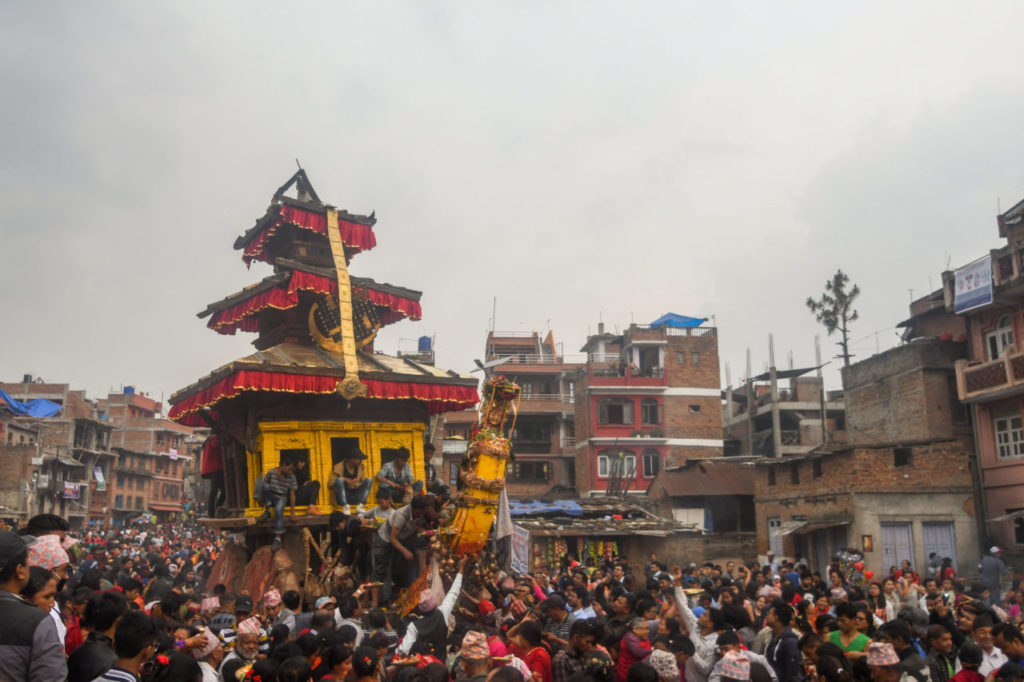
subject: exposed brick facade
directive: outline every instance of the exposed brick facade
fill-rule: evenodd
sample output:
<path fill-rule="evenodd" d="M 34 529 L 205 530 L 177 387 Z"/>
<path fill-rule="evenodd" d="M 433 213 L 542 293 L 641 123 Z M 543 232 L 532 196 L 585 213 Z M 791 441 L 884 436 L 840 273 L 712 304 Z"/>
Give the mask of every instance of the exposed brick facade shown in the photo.
<path fill-rule="evenodd" d="M 973 443 L 965 422 L 956 418 L 959 407 L 951 380 L 953 364 L 963 345 L 941 340 L 921 340 L 887 351 L 844 369 L 848 446 L 836 446 L 797 458 L 767 458 L 759 461 L 755 483 L 758 549 L 762 554 L 772 548 L 788 556 L 803 553 L 817 570 L 822 570 L 830 555 L 843 548 L 863 549 L 865 564 L 878 575 L 903 558 L 920 568 L 925 565 L 928 551 L 950 553 L 961 572 L 969 572 L 977 560 L 978 540 L 972 469 Z M 945 546 L 936 538 L 949 538 Z"/>
<path fill-rule="evenodd" d="M 844 369 L 843 376 L 847 409 L 847 429 L 850 440 L 855 443 L 872 442 L 914 441 L 965 436 L 969 433 L 967 412 L 956 397 L 953 367 L 956 360 L 965 356 L 964 343 L 921 339 L 913 343 L 914 352 L 906 352 L 906 347 L 897 347 Z"/>

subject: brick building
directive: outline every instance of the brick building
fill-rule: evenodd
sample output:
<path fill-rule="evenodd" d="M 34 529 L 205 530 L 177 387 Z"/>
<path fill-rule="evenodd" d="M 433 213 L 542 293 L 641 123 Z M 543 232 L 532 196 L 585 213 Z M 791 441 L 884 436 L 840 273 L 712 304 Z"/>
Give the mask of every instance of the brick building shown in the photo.
<path fill-rule="evenodd" d="M 511 435 L 514 457 L 507 475 L 509 497 L 542 497 L 550 495 L 574 495 L 575 481 L 574 446 L 575 442 L 573 399 L 575 374 L 580 365 L 566 362 L 557 348 L 551 331 L 542 339 L 538 332 L 521 333 L 489 332 L 484 356 L 488 362 L 505 361 L 494 370 L 521 386 L 522 392 L 514 427 Z"/>
<path fill-rule="evenodd" d="M 848 444 L 823 447 L 805 455 L 758 460 L 755 481 L 758 552 L 774 551 L 778 555 L 807 557 L 814 570 L 824 570 L 833 554 L 844 548 L 863 550 L 865 565 L 880 576 L 905 558 L 922 571 L 931 552 L 952 558 L 959 571 L 970 571 L 978 559 L 977 517 L 972 472 L 973 449 L 968 423 L 956 397 L 953 378 L 954 363 L 964 350 L 961 343 L 933 338 L 920 338 L 843 369 Z"/>
<path fill-rule="evenodd" d="M 0 478 L 0 519 L 26 519 L 32 503 L 32 489 L 31 484 L 33 467 L 31 461 L 37 454 L 38 425 L 23 422 L 5 406 L 4 402 L 0 398 L 0 469 L 6 474 Z"/>
<path fill-rule="evenodd" d="M 116 429 L 113 434 L 113 448 L 117 455 L 112 488 L 114 523 L 119 526 L 143 513 L 154 516 L 160 521 L 172 519 L 184 512 L 184 480 L 187 466 L 193 459 L 185 451 L 185 439 L 192 434 L 192 429 L 163 418 L 161 414 L 162 405 L 144 394 L 138 393 L 130 386 L 121 393 L 111 394 L 99 401 L 100 408 Z"/>
<path fill-rule="evenodd" d="M 53 513 L 67 518 L 71 527 L 80 527 L 88 523 L 103 523 L 109 520 L 109 503 L 106 490 L 111 464 L 110 438 L 112 426 L 100 419 L 95 405 L 86 399 L 84 391 L 71 390 L 68 384 L 45 383 L 26 376 L 22 383 L 0 384 L 0 388 L 19 401 L 48 400 L 61 406 L 61 411 L 56 416 L 44 418 L 18 417 L 10 420 L 23 431 L 17 436 L 19 444 L 26 430 L 36 433 L 35 451 L 24 450 L 18 457 L 11 453 L 7 459 L 22 473 L 26 472 L 24 457 L 28 453 L 27 475 L 19 479 L 28 485 L 26 489 L 29 498 L 24 510 L 26 514 Z M 8 431 L 13 440 L 15 434 L 13 428 Z"/>
<path fill-rule="evenodd" d="M 996 544 L 1004 548 L 1008 563 L 1019 566 L 1024 556 L 1024 343 L 1024 200 L 997 217 L 999 235 L 1007 244 L 958 271 L 943 273 L 942 301 L 946 313 L 960 312 L 966 327 L 966 358 L 958 362 L 956 370 L 957 387 L 960 399 L 970 406 L 975 427 L 980 467 L 982 516 L 986 521 L 984 545 Z M 980 300 L 968 301 L 963 284 L 970 277 L 983 285 L 972 292 L 982 294 Z"/>
<path fill-rule="evenodd" d="M 662 468 L 680 466 L 687 461 L 723 455 L 721 392 L 716 328 L 699 326 L 703 321 L 670 314 L 651 325 L 631 325 L 623 334 L 607 334 L 602 323 L 581 349 L 588 356 L 575 384 L 576 488 L 580 496 L 611 494 L 644 494 Z"/>

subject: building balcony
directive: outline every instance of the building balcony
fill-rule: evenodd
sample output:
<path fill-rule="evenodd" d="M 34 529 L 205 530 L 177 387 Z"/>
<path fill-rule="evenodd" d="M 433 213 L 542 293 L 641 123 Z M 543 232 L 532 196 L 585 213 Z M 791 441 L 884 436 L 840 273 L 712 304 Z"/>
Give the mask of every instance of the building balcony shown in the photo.
<path fill-rule="evenodd" d="M 574 409 L 574 401 L 573 396 L 557 394 L 543 394 L 533 393 L 528 395 L 524 394 L 521 398 L 519 408 L 519 413 L 571 413 Z"/>
<path fill-rule="evenodd" d="M 1024 352 L 1008 352 L 1000 358 L 986 362 L 973 362 L 966 360 L 958 360 L 955 365 L 959 399 L 964 403 L 982 403 L 1022 394 L 1024 390 Z"/>
<path fill-rule="evenodd" d="M 516 354 L 503 353 L 493 354 L 487 355 L 487 361 L 502 360 L 506 360 L 502 366 L 541 365 L 558 365 L 562 364 L 563 360 L 561 356 L 546 354 L 542 354 L 520 353 Z"/>
<path fill-rule="evenodd" d="M 589 383 L 590 387 L 662 387 L 667 385 L 663 367 L 656 367 L 646 370 L 638 370 L 634 368 L 628 368 L 621 372 L 618 368 L 609 368 L 605 369 L 593 368 Z"/>

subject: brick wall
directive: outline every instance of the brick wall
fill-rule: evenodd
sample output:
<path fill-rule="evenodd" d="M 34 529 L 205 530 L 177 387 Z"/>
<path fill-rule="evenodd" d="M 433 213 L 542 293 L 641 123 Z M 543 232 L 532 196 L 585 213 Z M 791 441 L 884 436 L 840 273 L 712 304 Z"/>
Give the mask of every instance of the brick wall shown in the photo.
<path fill-rule="evenodd" d="M 671 396 L 664 396 L 663 408 L 665 433 L 668 438 L 679 438 L 722 439 L 723 430 L 721 400 L 715 397 Z M 711 452 L 704 456 L 714 456 Z"/>
<path fill-rule="evenodd" d="M 24 511 L 25 507 L 23 491 L 25 482 L 31 480 L 31 458 L 36 455 L 36 447 L 32 445 L 0 445 L 0 469 L 4 474 L 0 479 L 0 504 L 9 510 L 16 511 Z M 1 515 L 6 517 L 11 515 L 12 511 L 5 511 Z"/>
<path fill-rule="evenodd" d="M 714 388 L 720 388 L 720 370 L 717 338 L 713 336 L 700 337 L 666 336 L 668 343 L 665 350 L 665 372 L 668 386 L 680 386 Z M 699 362 L 695 363 L 694 353 L 699 353 Z"/>
<path fill-rule="evenodd" d="M 891 442 L 946 438 L 956 435 L 958 423 L 966 426 L 950 380 L 955 359 L 965 357 L 964 343 L 929 340 L 923 340 L 895 348 L 843 369 L 847 430 L 852 443 Z"/>
<path fill-rule="evenodd" d="M 952 493 L 971 494 L 972 488 L 969 448 L 959 441 L 953 440 L 906 448 L 910 462 L 905 466 L 896 466 L 896 447 L 857 448 L 797 461 L 767 461 L 758 466 L 755 478 L 759 552 L 768 550 L 767 518 L 778 517 L 784 521 L 800 516 L 810 518 L 833 518 L 853 515 L 853 497 L 859 493 L 903 493 L 909 495 Z M 790 476 L 795 467 L 800 483 L 793 483 Z M 816 460 L 820 465 L 820 477 L 814 477 Z M 790 540 L 784 540 L 784 550 L 791 553 L 792 548 L 786 549 Z M 775 473 L 775 483 L 770 485 L 771 472 Z"/>

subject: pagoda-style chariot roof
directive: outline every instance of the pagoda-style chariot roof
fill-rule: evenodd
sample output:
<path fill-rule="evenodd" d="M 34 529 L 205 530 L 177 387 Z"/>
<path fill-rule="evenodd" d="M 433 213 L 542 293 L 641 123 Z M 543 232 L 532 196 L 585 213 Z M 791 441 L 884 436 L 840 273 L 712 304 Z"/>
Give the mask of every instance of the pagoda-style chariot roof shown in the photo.
<path fill-rule="evenodd" d="M 327 238 L 327 207 L 319 203 L 281 196 L 276 198 L 265 214 L 254 225 L 235 241 L 234 248 L 243 250 L 243 260 L 248 266 L 254 259 L 273 263 L 266 247 L 282 228 L 298 228 Z M 371 249 L 376 246 L 376 239 L 372 228 L 377 221 L 373 215 L 365 216 L 338 210 L 338 225 L 346 251 L 350 255 Z"/>
<path fill-rule="evenodd" d="M 170 419 L 186 425 L 206 425 L 199 413 L 206 409 L 213 409 L 245 392 L 261 392 L 318 395 L 329 395 L 337 392 L 338 384 L 346 375 L 343 355 L 313 346 L 283 343 L 228 363 L 170 397 Z M 357 355 L 359 380 L 367 387 L 367 400 L 413 400 L 425 403 L 430 414 L 468 409 L 478 402 L 477 379 L 407 359 L 359 351 Z"/>
<path fill-rule="evenodd" d="M 222 334 L 233 334 L 237 331 L 258 332 L 257 313 L 270 308 L 285 310 L 299 305 L 299 292 L 307 291 L 319 294 L 337 294 L 337 271 L 279 258 L 276 263 L 279 271 L 246 288 L 210 305 L 196 316 L 200 318 L 210 316 L 208 327 Z M 421 292 L 387 283 L 378 283 L 372 279 L 352 276 L 350 280 L 354 293 L 364 292 L 377 307 L 381 324 L 386 325 L 405 319 L 420 320 L 422 315 L 420 300 Z"/>

